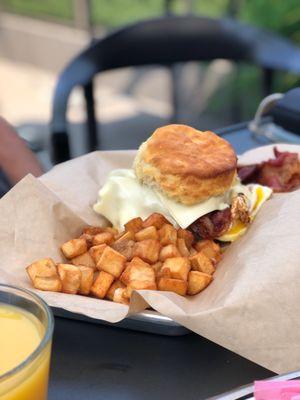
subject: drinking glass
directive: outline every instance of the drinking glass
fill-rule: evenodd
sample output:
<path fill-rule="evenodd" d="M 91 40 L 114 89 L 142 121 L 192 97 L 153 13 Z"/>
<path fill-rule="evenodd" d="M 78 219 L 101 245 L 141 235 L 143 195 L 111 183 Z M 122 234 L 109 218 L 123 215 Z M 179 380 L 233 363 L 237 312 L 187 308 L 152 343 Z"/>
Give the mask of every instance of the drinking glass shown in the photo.
<path fill-rule="evenodd" d="M 12 310 L 12 305 L 18 311 L 32 317 L 35 322 L 37 322 L 41 340 L 38 346 L 27 358 L 10 370 L 0 376 L 0 400 L 46 400 L 47 398 L 49 369 L 51 352 L 51 347 L 54 324 L 52 312 L 42 299 L 30 291 L 11 286 L 0 284 L 0 305 Z M 22 344 L 22 332 L 20 332 L 18 345 Z M 1 328 L 1 314 L 0 316 L 0 330 Z M 0 355 L 0 363 L 1 361 L 1 353 Z M 11 343 L 12 347 L 15 344 Z"/>

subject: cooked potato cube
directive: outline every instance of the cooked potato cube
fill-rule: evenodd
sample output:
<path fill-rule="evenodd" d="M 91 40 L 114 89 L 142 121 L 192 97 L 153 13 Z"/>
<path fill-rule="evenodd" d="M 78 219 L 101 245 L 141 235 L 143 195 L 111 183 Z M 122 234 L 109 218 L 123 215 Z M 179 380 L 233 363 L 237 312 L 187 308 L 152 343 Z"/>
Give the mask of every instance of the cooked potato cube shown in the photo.
<path fill-rule="evenodd" d="M 124 226 L 126 231 L 133 231 L 135 233 L 139 231 L 139 230 L 143 228 L 143 222 L 141 218 L 139 217 L 132 219 L 125 224 Z"/>
<path fill-rule="evenodd" d="M 163 277 L 166 278 L 172 278 L 171 270 L 168 268 L 166 266 L 163 270 L 162 267 L 157 273 L 156 278 L 157 276 L 157 280 L 158 280 Z"/>
<path fill-rule="evenodd" d="M 155 272 L 156 276 L 159 273 L 163 264 L 161 261 L 160 261 L 156 262 L 157 263 L 151 265 L 151 266 Z"/>
<path fill-rule="evenodd" d="M 115 277 L 115 278 L 119 278 L 125 267 L 126 258 L 124 256 L 113 249 L 111 247 L 107 246 L 104 250 L 101 257 L 98 262 L 97 264 L 97 268 L 102 271 L 109 273 Z"/>
<path fill-rule="evenodd" d="M 63 253 L 66 258 L 71 259 L 76 257 L 86 252 L 87 250 L 87 244 L 85 239 L 81 238 L 77 239 L 73 239 L 66 242 L 61 246 L 61 249 Z"/>
<path fill-rule="evenodd" d="M 100 272 L 93 284 L 90 292 L 96 297 L 103 299 L 107 293 L 114 280 L 114 276 L 104 271 L 100 271 Z"/>
<path fill-rule="evenodd" d="M 189 272 L 191 268 L 190 263 L 188 259 L 183 257 L 177 257 L 173 258 L 167 258 L 163 264 L 161 271 L 163 275 L 164 271 L 165 270 L 169 270 L 171 274 L 171 278 L 185 280 L 183 281 L 187 281 L 188 275 Z"/>
<path fill-rule="evenodd" d="M 45 291 L 60 292 L 62 289 L 62 284 L 59 278 L 57 277 L 43 277 L 35 276 L 34 280 L 33 281 L 33 286 L 37 289 Z"/>
<path fill-rule="evenodd" d="M 184 239 L 182 238 L 178 238 L 177 241 L 177 247 L 181 255 L 181 256 L 185 257 L 189 257 L 190 255 L 190 253 L 186 245 L 186 243 Z"/>
<path fill-rule="evenodd" d="M 137 257 L 134 257 L 131 262 L 127 264 L 125 269 L 120 278 L 121 282 L 127 285 L 132 281 L 144 281 L 151 282 L 155 285 L 155 273 L 152 267 L 141 259 Z"/>
<path fill-rule="evenodd" d="M 169 291 L 174 292 L 182 296 L 186 295 L 187 287 L 187 282 L 179 279 L 175 279 L 163 277 L 159 279 L 158 284 L 158 290 L 163 291 Z"/>
<path fill-rule="evenodd" d="M 159 256 L 159 260 L 161 261 L 165 261 L 168 258 L 176 257 L 180 257 L 181 255 L 179 251 L 175 245 L 174 244 L 170 244 L 168 245 L 163 247 L 160 252 Z"/>
<path fill-rule="evenodd" d="M 192 233 L 192 232 L 189 231 L 185 229 L 179 228 L 177 232 L 178 238 L 186 240 L 185 241 L 186 245 L 188 249 L 190 249 L 194 241 L 194 237 Z"/>
<path fill-rule="evenodd" d="M 155 227 L 154 226 L 150 226 L 141 230 L 135 234 L 135 239 L 136 241 L 140 241 L 150 239 L 158 239 L 158 233 Z"/>
<path fill-rule="evenodd" d="M 143 228 L 146 228 L 150 226 L 154 226 L 156 229 L 160 229 L 164 224 L 170 224 L 170 223 L 162 214 L 158 213 L 154 213 L 147 217 L 146 219 L 143 223 Z"/>
<path fill-rule="evenodd" d="M 144 288 L 148 287 L 146 288 L 156 289 L 155 274 L 154 270 L 149 266 L 140 268 L 135 265 L 131 267 L 131 270 L 129 274 L 129 285 L 133 282 L 135 282 L 135 286 L 137 289 L 138 283 L 136 282 L 140 282 L 140 283 L 144 282 L 145 283 Z M 141 283 L 140 288 L 142 288 L 142 284 Z"/>
<path fill-rule="evenodd" d="M 198 252 L 198 253 L 191 257 L 190 258 L 192 269 L 198 271 L 203 272 L 208 274 L 212 274 L 215 272 L 215 268 L 212 261 L 204 254 L 202 252 Z"/>
<path fill-rule="evenodd" d="M 35 288 L 40 290 L 57 292 L 61 291 L 62 287 L 61 281 L 60 281 L 55 263 L 51 258 L 46 258 L 37 261 L 33 263 L 26 268 L 28 274 Z"/>
<path fill-rule="evenodd" d="M 91 253 L 87 252 L 81 255 L 71 259 L 71 262 L 73 265 L 80 266 L 78 265 L 90 267 L 95 269 L 96 267 L 94 260 L 90 254 Z"/>
<path fill-rule="evenodd" d="M 62 284 L 62 292 L 72 294 L 76 294 L 78 291 L 80 287 L 81 279 L 81 272 L 79 268 L 73 265 L 69 264 L 58 264 L 57 267 L 59 276 L 61 280 Z"/>
<path fill-rule="evenodd" d="M 199 252 L 203 250 L 203 249 L 207 247 L 211 249 L 215 252 L 217 251 L 218 253 L 220 250 L 220 246 L 212 240 L 208 239 L 202 239 L 198 241 L 194 244 L 195 249 Z"/>
<path fill-rule="evenodd" d="M 202 241 L 198 241 L 195 245 L 196 250 L 204 254 L 213 261 L 214 264 L 216 264 L 220 261 L 221 257 L 221 253 L 220 246 L 212 240 L 200 240 Z"/>
<path fill-rule="evenodd" d="M 145 261 L 149 263 L 154 263 L 158 260 L 160 248 L 160 244 L 158 240 L 151 239 L 147 239 L 147 240 L 140 241 L 135 243 L 134 248 L 133 255 L 140 258 Z"/>
<path fill-rule="evenodd" d="M 121 288 L 125 288 L 125 285 L 119 280 L 117 280 L 113 282 L 108 291 L 105 297 L 110 300 L 113 301 L 114 294 L 117 289 Z"/>
<path fill-rule="evenodd" d="M 125 266 L 131 265 L 136 265 L 142 267 L 148 267 L 151 265 L 140 258 L 139 257 L 135 257 L 130 261 L 132 262 L 126 263 L 128 264 Z"/>
<path fill-rule="evenodd" d="M 95 266 L 98 262 L 104 251 L 104 250 L 107 246 L 106 244 L 102 244 L 100 245 L 94 246 L 89 249 L 89 253 L 93 259 L 95 264 Z"/>
<path fill-rule="evenodd" d="M 132 240 L 123 240 L 119 241 L 120 240 L 117 241 L 111 245 L 112 248 L 121 254 L 125 257 L 126 257 L 127 261 L 130 261 L 133 257 L 133 249 L 135 242 Z"/>
<path fill-rule="evenodd" d="M 78 268 L 80 269 L 81 273 L 81 278 L 80 285 L 78 293 L 82 295 L 88 295 L 93 284 L 94 278 L 94 269 L 87 266 L 82 266 L 81 264 Z"/>
<path fill-rule="evenodd" d="M 193 247 L 191 247 L 190 250 L 190 256 L 193 256 L 198 253 L 197 250 Z"/>
<path fill-rule="evenodd" d="M 161 245 L 166 246 L 164 245 L 172 244 L 176 244 L 177 240 L 177 232 L 175 228 L 172 225 L 168 224 L 164 224 L 160 230 L 159 229 L 159 234 Z"/>
<path fill-rule="evenodd" d="M 211 275 L 202 272 L 196 271 L 190 271 L 188 277 L 188 287 L 187 294 L 190 295 L 194 295 L 200 292 L 204 289 L 211 283 L 212 279 L 213 279 Z"/>
<path fill-rule="evenodd" d="M 124 292 L 124 296 L 125 296 L 128 298 L 130 298 L 132 294 L 133 290 L 157 290 L 157 286 L 155 282 L 151 281 L 147 281 L 133 280 L 132 282 L 131 280 L 126 289 L 126 292 Z"/>
<path fill-rule="evenodd" d="M 120 277 L 120 281 L 125 285 L 127 286 L 130 280 L 130 273 L 132 266 L 129 265 L 132 263 L 126 263 L 125 269 L 124 270 Z"/>
<path fill-rule="evenodd" d="M 46 278 L 58 278 L 58 276 L 56 266 L 54 262 L 51 258 L 47 258 L 36 261 L 25 268 L 33 284 L 35 277 Z"/>
<path fill-rule="evenodd" d="M 96 246 L 101 244 L 105 244 L 110 245 L 114 240 L 114 236 L 112 233 L 108 232 L 103 232 L 98 234 L 93 237 L 93 241 L 92 242 L 93 246 Z"/>
<path fill-rule="evenodd" d="M 105 227 L 104 230 L 104 232 L 108 232 L 112 234 L 114 237 L 118 235 L 119 233 L 118 229 L 111 227 Z"/>
<path fill-rule="evenodd" d="M 126 288 L 119 288 L 115 290 L 113 298 L 113 301 L 119 303 L 127 305 L 129 305 L 129 300 L 126 295 Z"/>
<path fill-rule="evenodd" d="M 135 233 L 132 231 L 126 231 L 119 234 L 121 235 L 117 237 L 115 243 L 118 243 L 122 241 L 134 240 L 135 238 Z"/>
<path fill-rule="evenodd" d="M 94 236 L 89 234 L 83 234 L 78 238 L 83 239 L 86 241 L 88 249 L 92 246 L 92 241 Z"/>
<path fill-rule="evenodd" d="M 105 228 L 92 226 L 88 226 L 84 228 L 83 229 L 82 233 L 84 234 L 88 234 L 89 235 L 94 236 L 98 234 L 103 232 Z"/>

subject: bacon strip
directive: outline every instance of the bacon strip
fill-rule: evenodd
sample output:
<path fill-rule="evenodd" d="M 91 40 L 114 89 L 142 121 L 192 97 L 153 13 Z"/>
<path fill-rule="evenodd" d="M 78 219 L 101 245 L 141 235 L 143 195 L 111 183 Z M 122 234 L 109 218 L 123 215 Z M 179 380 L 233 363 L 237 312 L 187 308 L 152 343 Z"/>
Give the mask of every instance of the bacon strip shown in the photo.
<path fill-rule="evenodd" d="M 256 183 L 271 187 L 276 192 L 287 192 L 300 187 L 300 162 L 297 153 L 285 152 L 280 152 L 275 146 L 273 150 L 275 158 L 261 163 L 238 168 L 238 174 L 243 184 L 252 183 Z"/>
<path fill-rule="evenodd" d="M 256 176 L 259 169 L 258 165 L 249 165 L 251 166 L 239 167 L 238 170 L 238 175 L 240 179 L 243 183 L 247 183 L 252 181 L 255 180 L 255 176 Z"/>
<path fill-rule="evenodd" d="M 220 236 L 228 230 L 231 224 L 232 217 L 231 215 L 231 211 L 230 207 L 220 211 L 214 211 L 203 216 L 199 218 L 188 227 L 188 228 L 195 236 L 199 238 L 212 239 L 216 238 Z"/>

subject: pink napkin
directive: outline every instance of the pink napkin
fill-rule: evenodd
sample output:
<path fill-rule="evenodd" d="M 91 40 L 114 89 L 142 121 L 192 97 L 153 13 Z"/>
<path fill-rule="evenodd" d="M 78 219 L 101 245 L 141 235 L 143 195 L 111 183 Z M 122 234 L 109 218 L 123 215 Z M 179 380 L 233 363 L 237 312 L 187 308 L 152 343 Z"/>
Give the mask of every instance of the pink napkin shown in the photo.
<path fill-rule="evenodd" d="M 256 381 L 254 386 L 254 390 L 255 400 L 300 400 L 300 380 L 291 380 L 289 381 Z"/>

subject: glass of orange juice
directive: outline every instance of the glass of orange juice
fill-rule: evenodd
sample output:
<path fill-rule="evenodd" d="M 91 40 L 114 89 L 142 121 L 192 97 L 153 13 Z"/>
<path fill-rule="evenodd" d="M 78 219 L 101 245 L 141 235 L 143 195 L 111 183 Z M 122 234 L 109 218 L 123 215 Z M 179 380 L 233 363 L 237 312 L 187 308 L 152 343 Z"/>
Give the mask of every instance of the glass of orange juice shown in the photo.
<path fill-rule="evenodd" d="M 51 350 L 51 346 L 54 323 L 53 315 L 45 302 L 36 295 L 26 290 L 10 286 L 0 284 L 0 400 L 47 400 L 48 379 Z"/>

